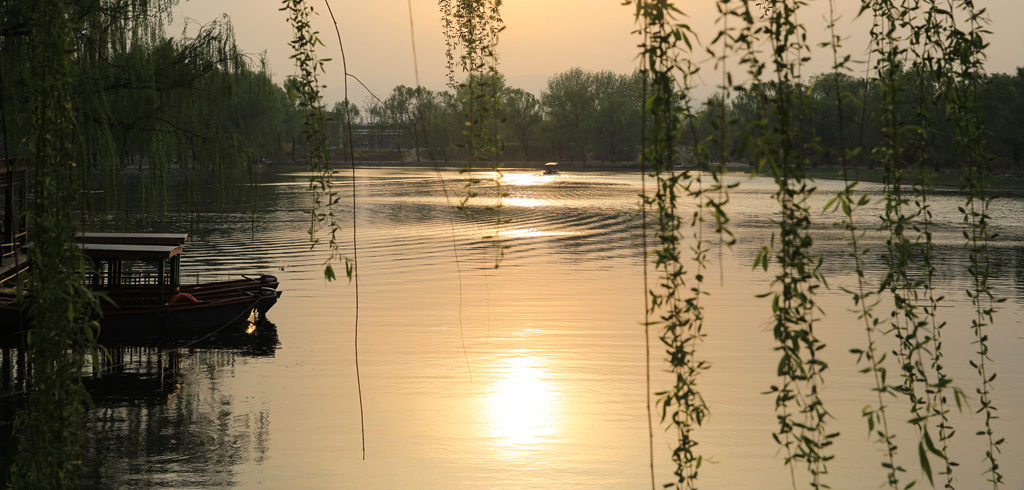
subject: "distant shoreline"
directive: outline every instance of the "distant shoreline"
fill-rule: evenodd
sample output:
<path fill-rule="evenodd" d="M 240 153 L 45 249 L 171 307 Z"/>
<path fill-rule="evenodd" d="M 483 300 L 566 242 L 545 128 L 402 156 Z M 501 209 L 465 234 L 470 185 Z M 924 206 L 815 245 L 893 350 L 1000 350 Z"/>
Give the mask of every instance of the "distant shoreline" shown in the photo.
<path fill-rule="evenodd" d="M 640 167 L 637 161 L 617 162 L 580 162 L 559 162 L 559 170 L 569 172 L 596 171 L 619 171 L 640 172 Z M 357 168 L 390 167 L 403 168 L 438 168 L 454 170 L 465 169 L 467 165 L 463 162 L 436 162 L 422 161 L 418 162 L 400 161 L 356 161 Z M 1024 190 L 1024 174 L 998 171 L 987 182 L 989 187 L 996 189 Z M 955 170 L 937 173 L 931 172 L 925 174 L 933 186 L 959 188 L 962 184 L 959 173 Z M 865 182 L 882 183 L 883 170 L 856 167 L 850 170 L 850 179 Z M 820 166 L 807 169 L 808 174 L 812 179 L 842 180 L 842 169 L 834 166 Z M 500 168 L 512 170 L 543 170 L 544 162 L 520 162 L 504 162 Z M 752 170 L 752 165 L 732 163 L 725 165 L 726 174 L 749 174 Z M 305 168 L 302 162 L 281 161 L 271 163 L 272 167 L 286 167 Z M 908 173 L 904 175 L 904 185 L 914 185 L 917 181 L 916 174 Z M 349 167 L 348 162 L 334 161 L 331 166 L 339 170 Z M 487 166 L 475 165 L 474 169 L 485 170 Z"/>

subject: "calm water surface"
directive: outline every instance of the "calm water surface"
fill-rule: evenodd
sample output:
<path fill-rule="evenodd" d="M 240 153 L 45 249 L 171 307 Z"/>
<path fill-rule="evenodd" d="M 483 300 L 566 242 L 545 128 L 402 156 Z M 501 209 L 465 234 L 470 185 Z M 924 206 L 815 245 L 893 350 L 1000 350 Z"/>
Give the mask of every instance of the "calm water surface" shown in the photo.
<path fill-rule="evenodd" d="M 88 486 L 103 488 L 650 488 L 641 228 L 638 206 L 641 178 L 610 173 L 542 175 L 534 171 L 510 171 L 501 182 L 508 196 L 499 212 L 483 209 L 492 193 L 484 182 L 468 218 L 450 208 L 437 174 L 429 169 L 371 168 L 358 172 L 359 356 L 366 452 L 363 458 L 354 344 L 355 290 L 351 285 L 323 281 L 324 246 L 310 251 L 304 174 L 270 173 L 262 177 L 259 208 L 215 209 L 168 224 L 193 232 L 182 270 L 203 281 L 241 272 L 274 273 L 281 279 L 284 296 L 269 314 L 278 334 L 218 347 L 208 343 L 172 350 L 126 349 L 125 379 L 157 381 L 166 388 L 103 398 L 92 412 Z M 706 462 L 700 474 L 702 488 L 791 488 L 790 475 L 771 436 L 775 428 L 774 399 L 763 393 L 776 382 L 769 302 L 754 296 L 769 289 L 770 275 L 750 270 L 755 253 L 771 236 L 770 182 L 737 175 L 742 185 L 732 193 L 731 216 L 739 244 L 713 254 L 702 356 L 713 364 L 699 382 L 712 415 L 696 435 Z M 826 481 L 834 488 L 878 488 L 885 483 L 880 446 L 871 443 L 860 410 L 872 401 L 871 378 L 860 373 L 849 349 L 865 345 L 864 329 L 848 311 L 852 301 L 838 290 L 854 279 L 843 257 L 846 238 L 823 219 L 815 245 L 831 259 L 825 264 L 832 288 L 819 298 L 827 312 L 816 329 L 828 344 L 825 356 L 830 365 L 823 396 L 839 438 Z M 1006 439 L 1000 459 L 1008 488 L 1024 488 L 1024 390 L 1024 224 L 1024 202 L 1018 197 L 999 200 L 994 212 L 1001 234 L 992 247 L 999 261 L 998 294 L 1007 298 L 990 333 L 999 419 L 994 427 Z M 977 376 L 967 361 L 974 358 L 969 305 L 962 291 L 968 286 L 955 191 L 933 197 L 940 257 L 946 366 L 958 385 L 973 396 Z M 954 417 L 958 488 L 983 488 L 982 417 L 967 413 Z M 653 442 L 657 485 L 671 481 L 670 438 L 656 418 Z M 896 437 L 907 480 L 919 477 L 914 433 L 903 427 Z M 656 333 L 651 333 L 653 391 L 670 387 Z M 458 173 L 444 173 L 453 204 L 465 193 Z M 872 280 L 883 269 L 877 253 L 885 243 L 870 237 Z M 894 401 L 891 422 L 909 419 L 905 407 Z M 819 209 L 838 187 L 822 181 Z M 351 254 L 350 221 L 345 222 L 344 248 Z M 876 208 L 861 215 L 865 222 L 879 214 Z"/>

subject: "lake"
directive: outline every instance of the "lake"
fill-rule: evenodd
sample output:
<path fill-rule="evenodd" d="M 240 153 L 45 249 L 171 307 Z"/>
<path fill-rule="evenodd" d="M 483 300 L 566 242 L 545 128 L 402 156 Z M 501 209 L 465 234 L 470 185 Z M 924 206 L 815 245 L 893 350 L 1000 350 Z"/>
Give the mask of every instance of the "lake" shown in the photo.
<path fill-rule="evenodd" d="M 359 276 L 357 382 L 354 285 L 323 280 L 324 244 L 310 249 L 307 178 L 302 172 L 268 171 L 261 176 L 258 207 L 193 204 L 198 213 L 171 213 L 165 224 L 139 224 L 152 231 L 191 232 L 182 267 L 185 277 L 210 280 L 240 273 L 273 273 L 281 280 L 282 298 L 268 315 L 276 330 L 255 338 L 168 348 L 124 347 L 114 369 L 124 379 L 108 387 L 91 412 L 87 486 L 98 488 L 647 488 L 651 486 L 642 231 L 638 202 L 641 177 L 602 171 L 545 176 L 536 170 L 509 170 L 502 179 L 503 206 L 493 210 L 493 175 L 480 172 L 468 217 L 454 208 L 465 193 L 462 174 L 428 168 L 359 168 L 356 179 Z M 790 471 L 771 435 L 776 428 L 774 396 L 763 394 L 776 382 L 769 299 L 755 296 L 768 291 L 773 274 L 752 270 L 755 254 L 771 237 L 774 205 L 771 180 L 736 174 L 729 209 L 738 244 L 713 250 L 707 285 L 705 339 L 698 354 L 712 364 L 698 382 L 711 414 L 695 435 L 705 462 L 700 471 L 700 488 L 791 488 Z M 830 364 L 822 391 L 832 430 L 840 432 L 824 482 L 835 488 L 875 488 L 885 485 L 881 446 L 872 442 L 860 410 L 876 400 L 871 379 L 848 350 L 866 346 L 866 334 L 842 288 L 855 284 L 846 256 L 848 235 L 831 227 L 836 217 L 819 217 L 815 249 L 825 255 L 830 288 L 817 297 L 826 312 L 814 328 L 828 346 L 822 356 Z M 997 435 L 1006 439 L 999 457 L 1007 488 L 1024 488 L 1024 438 L 1024 233 L 1024 201 L 1018 196 L 997 200 L 992 213 L 1000 235 L 992 244 L 998 296 L 1006 298 L 990 331 Z M 984 428 L 977 402 L 971 305 L 964 292 L 969 285 L 957 191 L 938 191 L 932 196 L 937 252 L 946 371 L 970 397 L 970 408 L 953 416 L 957 488 L 983 488 L 985 442 L 973 433 Z M 889 422 L 897 427 L 898 463 L 908 469 L 901 481 L 922 480 L 906 402 L 891 399 Z M 671 437 L 655 414 L 653 443 L 656 484 L 672 482 Z M 656 326 L 650 333 L 651 392 L 671 387 Z M 344 251 L 351 255 L 351 178 L 339 174 Z M 869 279 L 876 283 L 883 271 L 882 238 L 869 235 Z M 874 226 L 881 211 L 877 185 L 865 184 L 875 203 L 857 218 Z M 841 183 L 822 181 L 812 204 L 819 212 Z M 890 307 L 884 301 L 875 312 L 884 320 Z M 807 475 L 797 468 L 798 485 L 806 488 Z"/>

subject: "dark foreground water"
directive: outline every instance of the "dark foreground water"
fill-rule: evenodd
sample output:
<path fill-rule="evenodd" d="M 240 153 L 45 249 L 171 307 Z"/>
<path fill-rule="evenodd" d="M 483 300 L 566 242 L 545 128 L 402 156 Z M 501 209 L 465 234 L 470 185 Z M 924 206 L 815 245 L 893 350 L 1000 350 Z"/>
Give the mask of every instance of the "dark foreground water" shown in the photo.
<path fill-rule="evenodd" d="M 111 382 L 97 389 L 97 408 L 91 411 L 87 486 L 98 488 L 650 488 L 641 226 L 638 208 L 639 176 L 609 173 L 542 175 L 530 170 L 508 172 L 502 182 L 509 195 L 498 212 L 480 208 L 491 202 L 483 182 L 469 218 L 451 209 L 436 173 L 428 169 L 372 168 L 358 172 L 359 356 L 366 450 L 364 459 L 354 345 L 356 306 L 354 286 L 323 281 L 324 246 L 309 250 L 305 175 L 269 172 L 262 177 L 259 210 L 243 205 L 170 220 L 168 232 L 192 231 L 182 267 L 187 277 L 208 280 L 243 272 L 277 274 L 285 294 L 269 315 L 276 329 L 259 335 L 171 348 L 124 348 Z M 776 382 L 769 300 L 754 297 L 769 290 L 770 274 L 750 270 L 756 253 L 771 234 L 770 181 L 739 177 L 730 210 L 739 244 L 712 254 L 705 340 L 699 351 L 712 365 L 699 382 L 712 415 L 698 431 L 702 488 L 791 488 L 790 473 L 771 435 L 775 428 L 774 397 L 763 394 Z M 825 255 L 831 289 L 819 295 L 826 314 L 815 328 L 828 345 L 824 357 L 830 363 L 822 395 L 839 435 L 825 481 L 834 488 L 875 488 L 885 484 L 881 446 L 872 443 L 860 411 L 876 398 L 849 349 L 865 346 L 865 333 L 841 287 L 854 284 L 844 256 L 847 237 L 822 219 L 816 244 Z M 998 435 L 1007 438 L 999 455 L 1008 488 L 1024 488 L 1024 371 L 1024 224 L 1024 200 L 999 200 L 993 213 L 1002 234 L 991 246 L 999 262 L 996 294 L 1006 298 L 990 333 Z M 984 487 L 982 416 L 971 413 L 978 408 L 970 303 L 963 292 L 969 285 L 955 191 L 933 196 L 942 290 L 946 369 L 970 397 L 970 408 L 954 416 L 957 489 Z M 892 399 L 890 422 L 898 427 L 899 463 L 908 470 L 903 480 L 920 479 L 915 433 L 901 423 L 910 417 L 904 404 Z M 655 416 L 653 448 L 657 484 L 672 481 L 671 438 Z M 651 334 L 653 392 L 670 387 L 655 329 Z M 465 194 L 458 173 L 445 173 L 452 206 Z M 342 203 L 344 251 L 352 253 L 348 197 Z M 871 282 L 879 279 L 881 241 L 871 238 Z M 839 188 L 822 181 L 816 210 Z M 860 216 L 877 220 L 878 207 Z M 797 468 L 798 487 L 809 479 Z"/>

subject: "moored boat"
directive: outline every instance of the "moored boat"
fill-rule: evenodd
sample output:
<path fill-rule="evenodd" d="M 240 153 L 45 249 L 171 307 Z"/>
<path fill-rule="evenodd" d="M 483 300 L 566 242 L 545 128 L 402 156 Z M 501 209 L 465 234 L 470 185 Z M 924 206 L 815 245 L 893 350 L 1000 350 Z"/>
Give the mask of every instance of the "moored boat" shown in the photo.
<path fill-rule="evenodd" d="M 181 284 L 180 259 L 187 234 L 86 234 L 79 235 L 78 245 L 92 266 L 84 279 L 86 286 L 105 297 L 101 300 L 101 314 L 97 319 L 101 326 L 101 335 L 145 335 L 184 330 L 207 330 L 255 319 L 262 320 L 281 295 L 277 278 L 271 275 L 243 275 L 240 279 L 187 285 Z M 0 292 L 0 328 L 9 332 L 23 329 L 22 311 L 12 291 Z"/>

